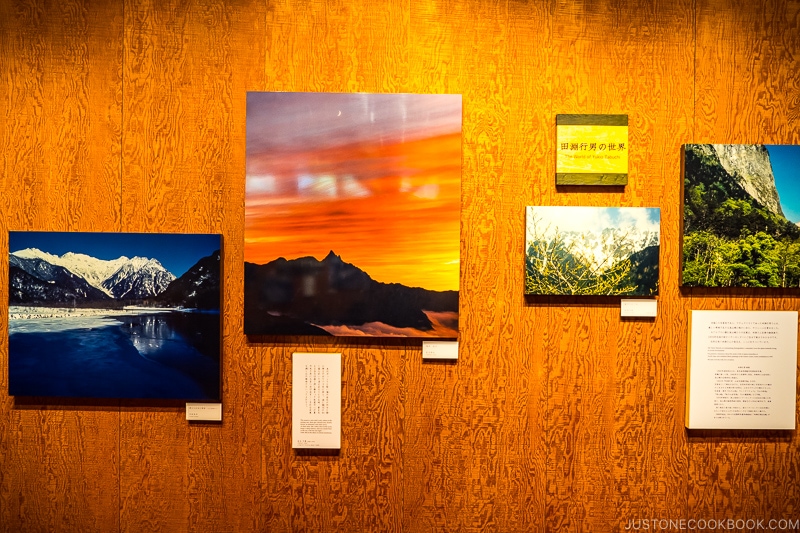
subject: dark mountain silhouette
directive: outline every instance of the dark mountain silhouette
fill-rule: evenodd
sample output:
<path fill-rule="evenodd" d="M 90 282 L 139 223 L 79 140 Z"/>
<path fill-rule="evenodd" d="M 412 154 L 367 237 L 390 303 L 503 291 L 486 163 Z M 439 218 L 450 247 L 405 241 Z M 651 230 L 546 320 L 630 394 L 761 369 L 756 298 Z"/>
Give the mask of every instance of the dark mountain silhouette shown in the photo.
<path fill-rule="evenodd" d="M 365 272 L 349 263 L 331 251 L 321 262 L 311 256 L 290 260 L 280 258 L 263 265 L 245 263 L 245 333 L 249 335 L 324 335 L 328 333 L 314 326 L 361 325 L 372 322 L 380 322 L 389 326 L 427 331 L 433 327 L 424 311 L 445 312 L 458 312 L 458 291 L 433 291 L 392 283 L 388 284 L 375 281 Z"/>
<path fill-rule="evenodd" d="M 65 304 L 74 305 L 87 302 L 107 302 L 111 300 L 108 295 L 91 285 L 82 278 L 62 267 L 53 265 L 41 259 L 23 259 L 10 254 L 9 259 L 9 303 L 13 305 L 20 304 L 34 305 L 41 304 Z"/>
<path fill-rule="evenodd" d="M 649 246 L 640 251 L 633 253 L 630 257 L 631 265 L 630 280 L 638 288 L 631 294 L 638 295 L 645 295 L 649 296 L 658 294 L 659 258 L 659 246 Z"/>
<path fill-rule="evenodd" d="M 201 259 L 184 274 L 170 283 L 164 291 L 151 301 L 162 306 L 175 307 L 180 306 L 208 310 L 220 310 L 220 272 L 221 266 L 220 253 L 218 249 L 210 255 Z"/>

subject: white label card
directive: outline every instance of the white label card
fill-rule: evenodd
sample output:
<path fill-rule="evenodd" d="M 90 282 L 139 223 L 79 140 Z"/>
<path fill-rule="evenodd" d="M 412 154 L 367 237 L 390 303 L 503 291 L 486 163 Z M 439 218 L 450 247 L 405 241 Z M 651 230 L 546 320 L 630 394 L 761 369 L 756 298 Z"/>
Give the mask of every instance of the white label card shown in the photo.
<path fill-rule="evenodd" d="M 623 299 L 621 302 L 621 317 L 640 317 L 651 318 L 657 316 L 657 300 L 653 299 Z"/>
<path fill-rule="evenodd" d="M 222 421 L 222 403 L 186 403 L 186 421 Z"/>
<path fill-rule="evenodd" d="M 294 353 L 292 367 L 292 448 L 310 448 L 341 449 L 341 390 L 342 386 L 341 353 Z"/>
<path fill-rule="evenodd" d="M 687 377 L 686 426 L 691 429 L 795 429 L 798 311 L 691 311 Z"/>
<path fill-rule="evenodd" d="M 422 348 L 422 354 L 423 360 L 458 360 L 458 341 L 423 341 Z"/>

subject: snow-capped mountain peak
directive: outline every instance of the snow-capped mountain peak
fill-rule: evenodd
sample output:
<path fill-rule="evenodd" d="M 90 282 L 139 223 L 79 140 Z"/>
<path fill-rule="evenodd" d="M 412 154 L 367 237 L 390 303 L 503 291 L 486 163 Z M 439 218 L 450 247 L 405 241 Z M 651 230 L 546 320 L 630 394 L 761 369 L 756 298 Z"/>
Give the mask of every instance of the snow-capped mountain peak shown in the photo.
<path fill-rule="evenodd" d="M 68 252 L 59 258 L 60 262 L 60 266 L 63 266 L 74 273 L 81 276 L 85 279 L 92 285 L 108 293 L 102 285 L 103 281 L 110 276 L 124 264 L 130 260 L 127 257 L 123 256 L 113 260 L 104 260 L 78 253 Z"/>
<path fill-rule="evenodd" d="M 560 237 L 565 249 L 575 256 L 583 259 L 598 273 L 608 270 L 621 260 L 627 258 L 632 254 L 640 251 L 649 246 L 659 245 L 659 236 L 657 232 L 628 228 L 604 228 L 600 231 L 589 230 L 582 232 L 566 231 Z"/>
<path fill-rule="evenodd" d="M 53 265 L 60 266 L 85 279 L 89 284 L 111 296 L 113 295 L 103 286 L 103 282 L 123 265 L 130 260 L 124 256 L 111 260 L 99 259 L 85 254 L 69 252 L 59 256 L 33 248 L 12 252 L 15 256 L 28 259 L 41 259 Z"/>
<path fill-rule="evenodd" d="M 133 268 L 137 270 L 143 268 L 147 263 L 152 262 L 160 266 L 161 266 L 157 259 L 151 259 L 144 257 L 136 256 L 131 259 L 127 261 Z"/>
<path fill-rule="evenodd" d="M 140 298 L 158 295 L 165 290 L 171 281 L 175 279 L 174 275 L 165 269 L 157 259 L 151 259 L 137 256 L 125 262 L 110 276 L 102 282 L 103 288 L 116 298 Z"/>
<path fill-rule="evenodd" d="M 176 277 L 164 268 L 158 260 L 139 256 L 131 258 L 124 256 L 111 260 L 99 259 L 82 253 L 68 252 L 60 256 L 48 253 L 35 248 L 29 248 L 11 253 L 15 256 L 24 259 L 39 259 L 53 265 L 62 267 L 85 280 L 92 286 L 115 298 L 139 298 L 158 295 Z"/>
<path fill-rule="evenodd" d="M 40 259 L 48 262 L 54 265 L 53 260 L 58 260 L 58 256 L 44 252 L 36 248 L 27 248 L 12 253 L 10 254 L 25 259 Z"/>

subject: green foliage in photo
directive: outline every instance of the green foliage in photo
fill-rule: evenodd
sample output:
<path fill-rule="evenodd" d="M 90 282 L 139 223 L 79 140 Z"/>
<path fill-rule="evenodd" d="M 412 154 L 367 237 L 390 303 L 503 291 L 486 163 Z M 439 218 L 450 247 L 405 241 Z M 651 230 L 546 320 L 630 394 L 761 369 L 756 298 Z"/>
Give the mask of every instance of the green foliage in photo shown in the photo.
<path fill-rule="evenodd" d="M 587 232 L 577 238 L 567 239 L 559 231 L 550 239 L 539 238 L 529 242 L 526 257 L 525 293 L 543 295 L 657 295 L 658 281 L 658 253 L 657 236 L 652 236 L 653 244 L 637 251 L 637 244 L 627 231 L 614 228 L 602 230 L 599 243 L 587 241 L 598 236 Z M 589 250 L 595 251 L 595 255 L 589 254 Z"/>

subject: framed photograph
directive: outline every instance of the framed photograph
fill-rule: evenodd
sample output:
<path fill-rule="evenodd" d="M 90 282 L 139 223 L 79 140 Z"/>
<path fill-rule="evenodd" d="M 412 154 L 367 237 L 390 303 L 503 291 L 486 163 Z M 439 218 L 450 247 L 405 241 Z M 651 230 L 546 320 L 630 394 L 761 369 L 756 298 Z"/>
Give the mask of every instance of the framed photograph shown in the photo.
<path fill-rule="evenodd" d="M 660 225 L 660 208 L 581 207 L 528 206 L 526 218 L 525 295 L 623 295 L 652 296 L 658 293 Z"/>
<path fill-rule="evenodd" d="M 556 116 L 556 185 L 586 185 L 623 186 L 627 184 L 628 176 L 628 115 L 579 114 L 561 114 Z"/>
<path fill-rule="evenodd" d="M 30 232 L 9 232 L 9 394 L 17 396 L 199 400 L 220 400 L 220 310 L 221 236 L 217 234 L 157 234 L 131 233 Z"/>
<path fill-rule="evenodd" d="M 247 98 L 247 165 L 245 215 L 245 286 L 244 327 L 247 335 L 292 335 L 457 338 L 458 329 L 458 298 L 460 265 L 461 145 L 462 104 L 460 95 L 303 93 L 250 92 Z"/>
<path fill-rule="evenodd" d="M 800 165 L 800 145 L 722 144 L 691 144 L 684 146 L 682 281 L 683 286 L 707 287 L 800 288 L 800 177 L 797 170 Z"/>

